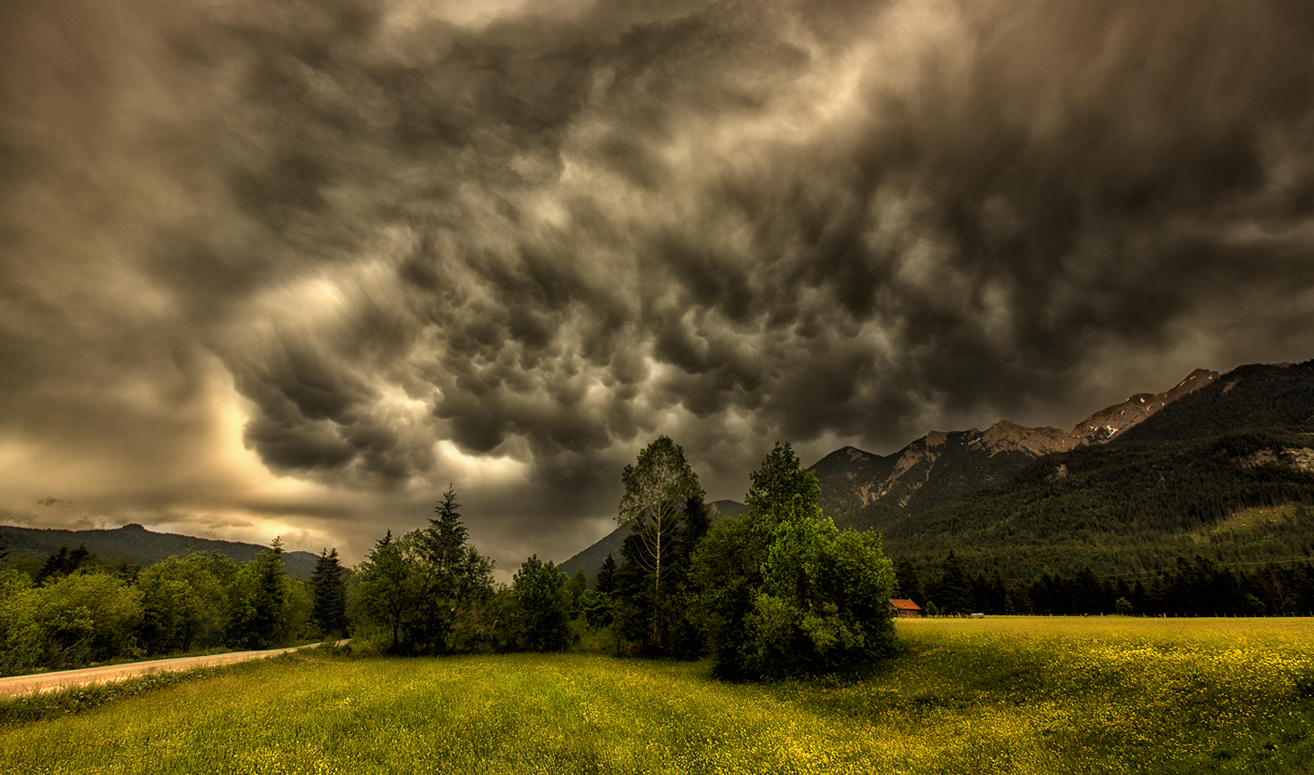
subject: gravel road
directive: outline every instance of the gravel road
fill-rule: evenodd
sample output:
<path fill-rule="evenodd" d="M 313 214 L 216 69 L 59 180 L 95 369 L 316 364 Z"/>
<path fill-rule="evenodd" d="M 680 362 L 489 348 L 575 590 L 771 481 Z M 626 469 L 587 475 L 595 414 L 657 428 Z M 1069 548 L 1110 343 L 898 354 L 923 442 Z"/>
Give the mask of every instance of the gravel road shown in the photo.
<path fill-rule="evenodd" d="M 12 677 L 0 678 L 0 696 L 8 697 L 47 692 L 72 686 L 97 683 L 106 683 L 156 672 L 169 672 L 241 662 L 275 656 L 302 648 L 313 648 L 315 644 L 308 646 L 258 651 L 250 651 L 168 659 Z"/>

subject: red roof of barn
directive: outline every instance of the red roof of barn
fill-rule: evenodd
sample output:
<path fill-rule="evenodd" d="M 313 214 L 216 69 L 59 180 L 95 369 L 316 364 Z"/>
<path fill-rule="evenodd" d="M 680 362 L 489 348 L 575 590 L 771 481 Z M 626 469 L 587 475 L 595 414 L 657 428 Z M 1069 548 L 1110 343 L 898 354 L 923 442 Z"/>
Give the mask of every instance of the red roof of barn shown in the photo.
<path fill-rule="evenodd" d="M 891 599 L 890 602 L 893 607 L 899 610 L 920 611 L 922 610 L 916 603 L 908 599 Z"/>

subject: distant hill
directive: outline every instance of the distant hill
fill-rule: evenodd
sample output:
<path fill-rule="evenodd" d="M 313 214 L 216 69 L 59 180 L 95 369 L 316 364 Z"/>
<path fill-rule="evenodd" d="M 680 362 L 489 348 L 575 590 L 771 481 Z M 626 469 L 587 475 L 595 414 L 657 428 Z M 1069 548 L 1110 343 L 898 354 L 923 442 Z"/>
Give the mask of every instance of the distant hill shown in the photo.
<path fill-rule="evenodd" d="M 0 533 L 6 541 L 11 559 L 28 556 L 44 558 L 64 547 L 72 549 L 82 546 L 106 560 L 112 560 L 127 554 L 144 567 L 174 555 L 180 556 L 199 551 L 213 551 L 239 562 L 249 561 L 266 547 L 253 544 L 208 539 L 170 533 L 159 533 L 147 530 L 139 524 L 130 524 L 120 528 L 105 530 L 77 530 L 37 529 L 0 525 Z M 308 552 L 296 551 L 282 554 L 289 575 L 300 578 L 309 578 L 318 556 Z"/>
<path fill-rule="evenodd" d="M 583 569 L 592 583 L 605 558 L 610 554 L 619 563 L 621 559 L 620 552 L 624 539 L 629 533 L 629 526 L 620 526 L 595 543 L 557 566 L 569 575 L 573 575 L 578 569 Z M 745 505 L 732 500 L 720 500 L 707 504 L 713 523 L 739 514 L 748 509 Z"/>

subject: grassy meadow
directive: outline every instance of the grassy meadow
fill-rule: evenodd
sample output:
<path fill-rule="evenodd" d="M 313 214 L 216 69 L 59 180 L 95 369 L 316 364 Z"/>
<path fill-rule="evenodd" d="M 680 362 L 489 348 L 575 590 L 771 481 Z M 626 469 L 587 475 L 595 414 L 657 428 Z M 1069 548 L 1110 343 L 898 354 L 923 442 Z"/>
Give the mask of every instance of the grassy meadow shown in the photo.
<path fill-rule="evenodd" d="M 865 680 L 736 685 L 712 681 L 707 664 L 610 658 L 583 654 L 479 656 L 430 659 L 352 658 L 303 654 L 216 670 L 93 709 L 45 721 L 7 723 L 0 731 L 0 759 L 9 773 L 871 773 L 1314 772 L 1314 619 L 1195 620 L 998 618 L 899 622 L 904 654 Z"/>

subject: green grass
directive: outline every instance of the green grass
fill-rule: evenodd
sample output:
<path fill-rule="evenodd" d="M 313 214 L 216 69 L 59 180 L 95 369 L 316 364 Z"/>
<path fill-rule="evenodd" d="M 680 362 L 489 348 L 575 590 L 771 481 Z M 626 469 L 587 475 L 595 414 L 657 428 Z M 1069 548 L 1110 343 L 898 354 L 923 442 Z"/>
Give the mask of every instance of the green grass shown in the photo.
<path fill-rule="evenodd" d="M 1302 506 L 1295 504 L 1287 504 L 1275 507 L 1268 506 L 1243 509 L 1201 531 L 1213 534 L 1236 533 L 1256 533 L 1281 523 L 1293 523 L 1298 521 Z"/>
<path fill-rule="evenodd" d="M 355 659 L 300 654 L 226 669 L 51 720 L 9 723 L 0 733 L 0 758 L 7 772 L 92 773 L 412 773 L 831 773 L 1314 772 L 1314 651 L 1314 620 L 1250 620 L 1035 619 L 901 621 L 898 631 L 907 653 L 865 680 L 737 686 L 709 680 L 707 663 L 653 662 L 584 655 L 523 655 L 420 659 Z"/>

